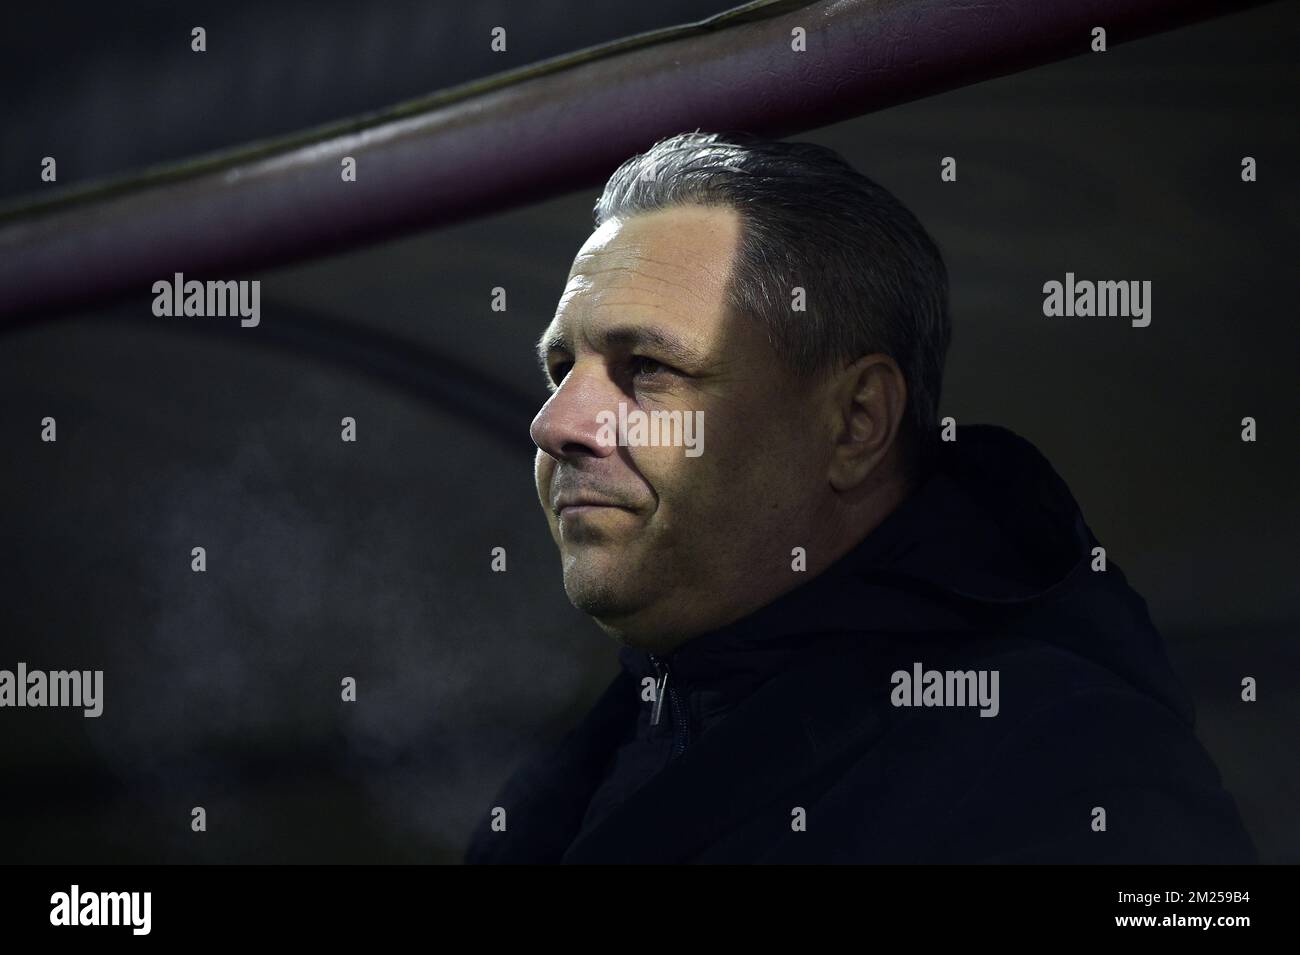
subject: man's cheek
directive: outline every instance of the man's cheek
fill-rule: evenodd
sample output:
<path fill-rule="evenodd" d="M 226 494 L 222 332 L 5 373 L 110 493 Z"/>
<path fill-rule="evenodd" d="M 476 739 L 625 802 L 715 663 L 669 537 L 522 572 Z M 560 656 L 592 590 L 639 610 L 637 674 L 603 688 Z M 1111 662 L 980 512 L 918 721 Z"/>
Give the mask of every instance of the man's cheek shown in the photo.
<path fill-rule="evenodd" d="M 547 505 L 550 495 L 550 490 L 554 469 L 554 461 L 549 455 L 539 450 L 536 455 L 534 468 L 535 476 L 535 482 L 539 497 L 544 507 Z"/>
<path fill-rule="evenodd" d="M 707 512 L 703 508 L 708 499 L 707 466 L 702 458 L 686 458 L 681 447 L 641 447 L 633 463 L 654 494 L 655 502 L 647 530 L 651 531 L 650 538 L 657 540 L 680 529 L 690 530 L 692 516 Z"/>
<path fill-rule="evenodd" d="M 658 508 L 662 509 L 676 495 L 682 458 L 682 448 L 663 446 L 635 446 L 627 448 L 628 458 L 632 468 L 658 501 Z"/>

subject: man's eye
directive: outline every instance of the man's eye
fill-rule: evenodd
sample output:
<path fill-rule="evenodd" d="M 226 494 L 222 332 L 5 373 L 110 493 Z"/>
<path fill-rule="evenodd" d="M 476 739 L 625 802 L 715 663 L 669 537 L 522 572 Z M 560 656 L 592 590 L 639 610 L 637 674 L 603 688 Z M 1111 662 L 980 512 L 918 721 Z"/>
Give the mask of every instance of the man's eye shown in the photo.
<path fill-rule="evenodd" d="M 654 375 L 673 371 L 671 367 L 646 356 L 633 356 L 630 362 L 632 373 L 636 376 Z"/>
<path fill-rule="evenodd" d="M 558 385 L 568 373 L 572 366 L 572 362 L 566 361 L 561 361 L 552 365 L 549 372 L 553 384 Z"/>

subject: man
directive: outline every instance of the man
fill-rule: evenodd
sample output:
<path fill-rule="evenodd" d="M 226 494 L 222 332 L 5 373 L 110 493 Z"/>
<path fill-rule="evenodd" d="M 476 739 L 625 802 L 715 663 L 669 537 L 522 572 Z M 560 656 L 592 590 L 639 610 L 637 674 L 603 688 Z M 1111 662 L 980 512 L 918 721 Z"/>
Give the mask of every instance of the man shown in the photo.
<path fill-rule="evenodd" d="M 552 393 L 532 424 L 538 492 L 559 550 L 567 596 L 620 643 L 621 672 L 585 719 L 551 753 L 513 776 L 476 832 L 466 859 L 476 862 L 1081 862 L 1252 861 L 1253 850 L 1213 765 L 1193 735 L 1193 709 L 1170 669 L 1143 602 L 1113 562 L 1098 563 L 1096 543 L 1067 487 L 1032 445 L 1000 427 L 962 426 L 940 441 L 937 407 L 950 332 L 945 264 L 925 230 L 893 196 L 820 146 L 698 133 L 671 137 L 616 170 L 596 205 L 596 229 L 578 253 L 540 353 Z"/>

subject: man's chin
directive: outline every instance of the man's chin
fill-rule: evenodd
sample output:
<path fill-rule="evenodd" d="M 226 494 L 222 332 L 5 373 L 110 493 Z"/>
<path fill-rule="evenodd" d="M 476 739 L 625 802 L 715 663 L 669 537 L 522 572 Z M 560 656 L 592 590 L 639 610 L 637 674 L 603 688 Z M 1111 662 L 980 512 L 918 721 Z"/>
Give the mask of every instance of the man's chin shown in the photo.
<path fill-rule="evenodd" d="M 655 604 L 653 596 L 635 587 L 613 585 L 612 581 L 623 579 L 614 577 L 587 577 L 570 573 L 565 575 L 565 589 L 570 602 L 589 617 L 607 634 L 628 647 L 664 654 L 681 642 L 681 638 L 664 618 L 663 606 Z"/>
<path fill-rule="evenodd" d="M 647 578 L 640 569 L 640 564 L 621 548 L 589 545 L 567 548 L 562 555 L 564 587 L 570 602 L 578 609 L 598 620 L 614 620 L 637 614 L 650 602 L 645 589 Z"/>
<path fill-rule="evenodd" d="M 642 604 L 622 588 L 613 585 L 606 579 L 593 579 L 585 575 L 566 574 L 565 581 L 566 594 L 573 606 L 599 621 L 621 619 L 637 613 Z"/>

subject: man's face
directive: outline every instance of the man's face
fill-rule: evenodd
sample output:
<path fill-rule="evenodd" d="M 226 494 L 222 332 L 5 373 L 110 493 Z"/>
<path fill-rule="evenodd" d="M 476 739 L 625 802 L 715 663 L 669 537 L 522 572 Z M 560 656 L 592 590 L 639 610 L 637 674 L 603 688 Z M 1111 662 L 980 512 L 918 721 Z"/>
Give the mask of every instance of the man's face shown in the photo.
<path fill-rule="evenodd" d="M 664 651 L 688 637 L 745 615 L 797 583 L 790 569 L 791 548 L 810 545 L 807 536 L 825 491 L 826 443 L 817 390 L 799 384 L 783 366 L 755 317 L 732 315 L 723 298 L 742 232 L 739 216 L 730 208 L 685 206 L 608 222 L 589 237 L 577 255 L 553 320 L 539 343 L 553 392 L 532 423 L 538 493 L 562 558 L 565 589 L 572 602 L 629 644 Z M 620 402 L 628 413 L 679 412 L 702 423 L 702 452 L 693 457 L 682 446 L 610 445 L 599 414 L 618 415 Z"/>

